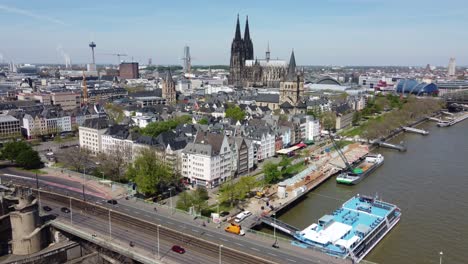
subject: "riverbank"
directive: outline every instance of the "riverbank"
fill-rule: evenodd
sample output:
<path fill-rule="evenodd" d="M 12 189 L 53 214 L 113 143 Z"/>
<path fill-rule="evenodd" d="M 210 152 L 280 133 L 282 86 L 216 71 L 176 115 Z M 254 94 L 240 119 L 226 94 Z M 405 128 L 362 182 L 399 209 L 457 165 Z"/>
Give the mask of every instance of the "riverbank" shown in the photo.
<path fill-rule="evenodd" d="M 468 237 L 468 224 L 465 220 L 468 216 L 468 207 L 465 202 L 468 198 L 465 191 L 468 187 L 468 179 L 462 171 L 466 170 L 466 155 L 468 155 L 468 143 L 465 139 L 468 122 L 464 121 L 455 126 L 447 128 L 439 128 L 432 122 L 422 121 L 415 125 L 430 132 L 428 137 L 410 133 L 400 133 L 392 137 L 389 142 L 407 141 L 408 152 L 399 152 L 383 149 L 378 150 L 385 156 L 385 164 L 358 185 L 352 186 L 345 186 L 337 184 L 333 181 L 326 181 L 293 207 L 280 216 L 279 220 L 300 228 L 304 228 L 322 216 L 337 208 L 350 197 L 358 193 L 373 195 L 377 194 L 384 200 L 400 206 L 402 212 L 401 222 L 379 244 L 365 259 L 380 263 L 439 263 L 438 252 L 444 251 L 444 263 L 464 263 L 468 256 L 465 247 L 464 237 Z M 270 228 L 263 228 L 262 232 L 271 232 Z"/>

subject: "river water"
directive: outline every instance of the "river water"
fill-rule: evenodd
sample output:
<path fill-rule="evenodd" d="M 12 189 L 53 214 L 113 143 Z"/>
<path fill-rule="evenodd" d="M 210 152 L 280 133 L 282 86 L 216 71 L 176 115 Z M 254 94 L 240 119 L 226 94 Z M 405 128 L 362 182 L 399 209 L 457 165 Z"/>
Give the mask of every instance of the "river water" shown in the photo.
<path fill-rule="evenodd" d="M 357 193 L 372 195 L 377 194 L 385 201 L 398 205 L 402 211 L 402 217 L 399 223 L 373 250 L 365 259 L 379 263 L 439 263 L 439 252 L 443 250 L 443 263 L 468 263 L 468 120 L 451 127 L 440 128 L 431 122 L 418 126 L 431 132 L 426 136 L 408 133 L 397 136 L 392 142 L 404 141 L 408 148 L 407 152 L 402 153 L 393 150 L 379 149 L 375 150 L 385 156 L 385 163 L 377 170 L 356 186 L 345 186 L 336 184 L 335 179 L 331 178 L 312 192 L 302 201 L 279 217 L 280 220 L 303 229 L 325 214 L 332 212 L 346 200 Z"/>

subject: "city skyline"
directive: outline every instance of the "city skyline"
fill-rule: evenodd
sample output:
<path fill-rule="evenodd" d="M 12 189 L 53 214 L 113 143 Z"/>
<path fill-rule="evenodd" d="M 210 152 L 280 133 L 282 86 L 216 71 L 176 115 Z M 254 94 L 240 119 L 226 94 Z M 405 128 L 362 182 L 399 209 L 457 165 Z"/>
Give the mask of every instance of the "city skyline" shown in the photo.
<path fill-rule="evenodd" d="M 0 28 L 0 33 L 5 37 L 0 48 L 0 61 L 20 63 L 64 63 L 64 54 L 70 56 L 73 63 L 87 63 L 91 61 L 91 53 L 88 45 L 90 41 L 96 42 L 96 60 L 97 64 L 116 63 L 117 59 L 108 53 L 124 53 L 129 55 L 125 60 L 134 60 L 144 64 L 152 57 L 153 64 L 182 64 L 183 49 L 186 44 L 190 47 L 194 65 L 229 64 L 230 45 L 235 29 L 236 15 L 240 15 L 242 29 L 247 14 L 249 18 L 251 35 L 254 42 L 254 57 L 264 58 L 267 45 L 269 42 L 272 57 L 287 60 L 292 49 L 296 52 L 298 65 L 364 65 L 368 66 L 387 65 L 430 65 L 447 66 L 450 57 L 455 57 L 458 65 L 467 65 L 468 59 L 464 47 L 468 46 L 468 37 L 460 33 L 468 21 L 463 15 L 468 9 L 468 4 L 458 0 L 442 2 L 432 1 L 413 1 L 409 3 L 401 1 L 359 0 L 331 0 L 318 3 L 310 3 L 306 1 L 296 1 L 285 3 L 278 1 L 260 2 L 237 1 L 233 3 L 217 3 L 211 1 L 168 3 L 154 3 L 147 1 L 137 3 L 123 3 L 113 6 L 106 2 L 81 1 L 79 7 L 74 3 L 65 3 L 61 1 L 48 1 L 39 3 L 32 1 L 0 1 L 0 23 L 9 26 Z"/>

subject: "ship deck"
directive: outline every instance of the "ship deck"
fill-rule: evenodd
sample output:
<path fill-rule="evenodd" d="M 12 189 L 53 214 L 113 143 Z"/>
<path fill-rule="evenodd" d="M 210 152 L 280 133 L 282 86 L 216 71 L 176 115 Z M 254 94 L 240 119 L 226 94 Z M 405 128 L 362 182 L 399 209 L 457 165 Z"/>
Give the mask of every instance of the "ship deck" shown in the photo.
<path fill-rule="evenodd" d="M 319 219 L 319 224 L 314 223 L 300 232 L 297 238 L 306 243 L 325 250 L 329 253 L 341 256 L 347 255 L 348 250 L 353 248 L 368 234 L 378 227 L 381 222 L 385 221 L 385 217 L 391 213 L 397 206 L 376 200 L 372 201 L 363 199 L 357 195 L 343 204 L 341 208 L 337 209 L 329 215 L 326 215 Z"/>

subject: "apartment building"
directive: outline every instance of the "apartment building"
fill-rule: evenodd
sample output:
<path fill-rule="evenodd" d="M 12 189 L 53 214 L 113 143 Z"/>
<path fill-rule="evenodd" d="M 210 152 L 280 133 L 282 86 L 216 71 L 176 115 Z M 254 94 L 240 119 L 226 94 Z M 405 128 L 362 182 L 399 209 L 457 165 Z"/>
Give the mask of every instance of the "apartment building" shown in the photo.
<path fill-rule="evenodd" d="M 102 151 L 102 134 L 103 136 L 109 127 L 108 122 L 105 118 L 95 118 L 86 120 L 83 125 L 79 127 L 79 138 L 80 148 L 85 148 L 91 151 L 95 155 Z"/>
<path fill-rule="evenodd" d="M 231 150 L 226 136 L 222 134 L 218 134 L 203 132 L 199 132 L 196 137 L 194 143 L 188 143 L 184 150 L 182 152 L 182 175 L 193 185 L 203 186 L 207 188 L 213 188 L 225 182 L 231 175 Z"/>
<path fill-rule="evenodd" d="M 0 140 L 1 140 L 18 137 L 22 135 L 21 134 L 20 121 L 14 117 L 10 115 L 1 115 L 0 118 Z"/>

